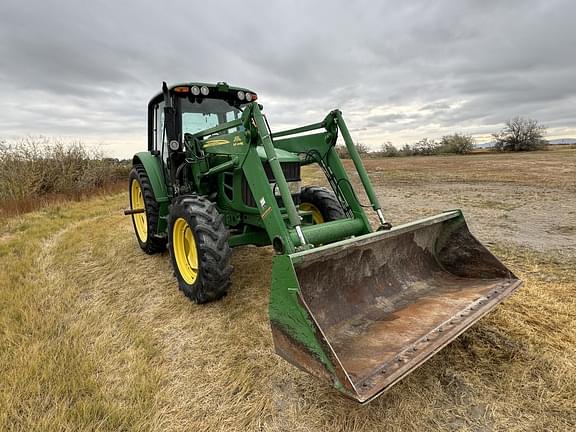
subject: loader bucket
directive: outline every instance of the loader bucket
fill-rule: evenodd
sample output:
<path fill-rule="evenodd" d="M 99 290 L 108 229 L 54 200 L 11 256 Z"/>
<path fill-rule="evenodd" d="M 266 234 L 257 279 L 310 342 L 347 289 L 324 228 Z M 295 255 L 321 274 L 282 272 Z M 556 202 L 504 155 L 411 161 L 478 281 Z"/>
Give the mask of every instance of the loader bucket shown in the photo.
<path fill-rule="evenodd" d="M 270 320 L 276 352 L 294 365 L 329 382 L 348 396 L 361 402 L 367 402 L 388 389 L 444 347 L 518 288 L 522 282 L 515 276 L 471 234 L 460 211 L 451 211 L 412 223 L 300 252 L 275 257 L 270 298 Z"/>

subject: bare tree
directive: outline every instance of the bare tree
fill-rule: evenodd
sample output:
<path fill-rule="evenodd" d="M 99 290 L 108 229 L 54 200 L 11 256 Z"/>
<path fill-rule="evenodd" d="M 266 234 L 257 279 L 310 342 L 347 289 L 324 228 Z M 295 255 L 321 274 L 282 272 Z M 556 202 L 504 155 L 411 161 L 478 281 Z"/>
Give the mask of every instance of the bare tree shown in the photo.
<path fill-rule="evenodd" d="M 506 122 L 505 127 L 498 133 L 493 135 L 496 140 L 494 150 L 499 151 L 531 151 L 540 149 L 547 143 L 544 139 L 546 132 L 546 127 L 542 125 L 537 121 L 533 119 L 526 119 L 517 117 Z"/>
<path fill-rule="evenodd" d="M 369 147 L 363 143 L 357 142 L 355 145 L 356 148 L 358 152 L 361 156 L 363 156 L 369 153 Z"/>

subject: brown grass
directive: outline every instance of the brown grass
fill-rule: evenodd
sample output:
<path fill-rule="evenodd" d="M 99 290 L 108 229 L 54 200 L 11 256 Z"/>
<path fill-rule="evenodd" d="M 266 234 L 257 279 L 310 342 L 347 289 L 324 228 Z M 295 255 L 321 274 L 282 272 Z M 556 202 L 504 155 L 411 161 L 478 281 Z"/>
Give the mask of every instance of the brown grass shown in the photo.
<path fill-rule="evenodd" d="M 374 175 L 376 180 L 389 184 L 425 184 L 431 182 L 441 182 L 478 183 L 482 184 L 495 183 L 506 183 L 513 185 L 545 186 L 549 187 L 576 190 L 576 151 L 569 149 L 558 149 L 556 150 L 519 153 L 482 153 L 463 156 L 417 156 L 405 158 L 387 158 L 365 161 L 366 168 Z M 351 167 L 351 161 L 345 161 Z"/>
<path fill-rule="evenodd" d="M 127 188 L 126 180 L 109 182 L 104 184 L 87 190 L 77 190 L 64 193 L 51 193 L 35 196 L 7 199 L 0 201 L 0 223 L 10 217 L 23 214 L 51 206 L 55 206 L 63 204 L 69 201 L 80 201 L 97 197 L 119 193 Z"/>
<path fill-rule="evenodd" d="M 267 294 L 272 254 L 268 248 L 245 247 L 235 250 L 233 261 L 235 268 L 231 293 L 220 302 L 202 306 L 191 304 L 177 289 L 167 255 L 148 256 L 141 252 L 134 239 L 130 219 L 120 215 L 127 197 L 123 194 L 75 203 L 64 203 L 6 221 L 0 236 L 0 421 L 0 430 L 44 431 L 53 430 L 77 430 L 338 431 L 422 430 L 519 431 L 529 430 L 570 431 L 576 427 L 576 260 L 500 244 L 496 252 L 527 284 L 505 303 L 386 394 L 364 407 L 344 398 L 333 389 L 289 365 L 274 354 L 267 318 Z M 538 183 L 532 176 L 546 177 L 552 186 L 563 184 L 556 173 L 573 168 L 558 158 L 554 168 L 544 153 L 520 160 L 494 155 L 482 161 L 478 156 L 440 158 L 410 158 L 405 160 L 368 161 L 369 169 L 390 181 L 399 182 L 463 178 L 480 182 L 488 174 L 495 181 Z M 501 168 L 504 164 L 517 166 L 516 176 Z M 542 164 L 544 174 L 531 166 Z M 433 159 L 442 167 L 433 169 Z"/>

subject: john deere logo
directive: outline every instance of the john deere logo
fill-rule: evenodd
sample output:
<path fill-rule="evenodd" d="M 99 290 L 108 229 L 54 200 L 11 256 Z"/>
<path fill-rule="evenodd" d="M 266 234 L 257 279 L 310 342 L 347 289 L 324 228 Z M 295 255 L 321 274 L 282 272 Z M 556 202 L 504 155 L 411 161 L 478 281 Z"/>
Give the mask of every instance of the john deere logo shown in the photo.
<path fill-rule="evenodd" d="M 233 146 L 239 146 L 243 145 L 243 142 L 240 136 L 236 135 L 233 140 Z"/>

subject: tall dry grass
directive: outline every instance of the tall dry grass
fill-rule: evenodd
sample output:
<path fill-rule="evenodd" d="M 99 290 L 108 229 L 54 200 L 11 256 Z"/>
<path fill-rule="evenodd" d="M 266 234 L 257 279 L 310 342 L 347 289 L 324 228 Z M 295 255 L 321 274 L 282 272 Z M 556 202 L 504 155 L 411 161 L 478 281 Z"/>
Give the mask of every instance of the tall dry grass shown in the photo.
<path fill-rule="evenodd" d="M 65 141 L 61 139 L 42 137 L 24 137 L 11 142 L 0 142 L 0 217 L 12 214 L 25 212 L 36 209 L 50 202 L 68 199 L 77 200 L 95 191 L 103 190 L 107 192 L 118 190 L 117 183 L 125 181 L 128 174 L 129 165 L 118 160 L 104 157 L 102 153 L 89 149 L 79 140 Z"/>

